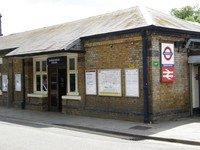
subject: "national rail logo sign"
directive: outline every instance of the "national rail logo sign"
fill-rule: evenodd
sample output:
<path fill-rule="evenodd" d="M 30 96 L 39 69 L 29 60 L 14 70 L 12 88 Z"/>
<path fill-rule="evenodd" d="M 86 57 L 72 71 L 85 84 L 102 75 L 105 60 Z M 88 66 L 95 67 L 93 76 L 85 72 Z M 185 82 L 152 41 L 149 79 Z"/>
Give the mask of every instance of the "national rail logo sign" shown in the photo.
<path fill-rule="evenodd" d="M 168 43 L 162 43 L 161 46 L 161 51 L 162 61 L 162 65 L 167 66 L 174 66 L 174 44 Z"/>
<path fill-rule="evenodd" d="M 173 82 L 174 80 L 174 67 L 162 67 L 162 82 Z"/>
<path fill-rule="evenodd" d="M 161 43 L 161 64 L 162 62 L 161 75 L 162 77 L 161 78 L 162 82 L 173 82 L 174 80 L 174 44 L 170 43 Z"/>

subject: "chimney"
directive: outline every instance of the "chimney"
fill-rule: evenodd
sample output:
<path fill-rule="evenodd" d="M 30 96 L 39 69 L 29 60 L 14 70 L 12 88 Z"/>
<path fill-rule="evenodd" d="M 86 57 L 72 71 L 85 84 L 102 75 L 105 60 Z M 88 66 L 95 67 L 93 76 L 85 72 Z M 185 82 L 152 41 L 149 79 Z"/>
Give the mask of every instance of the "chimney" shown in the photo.
<path fill-rule="evenodd" d="M 1 19 L 2 15 L 0 13 L 0 36 L 3 36 L 2 32 L 1 23 Z"/>

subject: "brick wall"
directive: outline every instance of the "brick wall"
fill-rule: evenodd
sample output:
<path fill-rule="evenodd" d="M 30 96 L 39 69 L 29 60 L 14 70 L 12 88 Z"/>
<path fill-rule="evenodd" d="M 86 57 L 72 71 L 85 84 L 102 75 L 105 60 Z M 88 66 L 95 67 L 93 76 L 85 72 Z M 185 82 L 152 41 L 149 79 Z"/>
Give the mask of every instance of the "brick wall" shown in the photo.
<path fill-rule="evenodd" d="M 100 117 L 104 117 L 115 118 L 126 120 L 143 120 L 143 93 L 142 86 L 143 82 L 142 77 L 143 79 L 142 72 L 142 43 L 140 34 L 126 34 L 128 35 L 112 36 L 106 37 L 104 38 L 92 39 L 85 42 L 84 45 L 86 53 L 85 54 L 85 70 L 96 69 L 96 70 L 101 69 L 121 69 L 122 93 L 122 97 L 104 96 L 93 96 L 85 95 L 85 110 L 83 113 Z M 139 68 L 140 76 L 140 97 L 125 97 L 125 68 L 129 68 L 130 65 L 134 65 L 137 68 Z M 81 84 L 84 84 L 83 80 Z"/>
<path fill-rule="evenodd" d="M 148 57 L 149 67 L 148 65 L 149 75 L 148 79 L 149 81 L 149 96 L 150 106 L 151 120 L 154 122 L 164 120 L 176 119 L 177 118 L 189 116 L 190 107 L 189 88 L 189 71 L 187 59 L 187 53 L 183 53 L 179 52 L 177 47 L 175 47 L 175 63 L 174 67 L 175 71 L 175 79 L 173 83 L 162 83 L 161 80 L 161 76 L 160 72 L 161 66 L 161 61 L 160 54 L 161 56 L 160 50 L 161 52 L 160 44 L 163 43 L 173 43 L 176 41 L 184 41 L 185 38 L 184 35 L 171 34 L 163 33 L 154 33 L 149 35 L 149 39 L 151 42 L 151 46 L 148 50 L 152 52 L 148 52 L 150 53 L 154 53 L 151 51 L 155 51 L 159 54 L 157 55 L 152 55 Z M 154 67 L 153 65 L 153 61 L 157 61 L 159 62 L 159 66 L 158 67 Z"/>
<path fill-rule="evenodd" d="M 2 56 L 3 62 L 4 63 L 0 64 L 0 71 L 1 75 L 0 80 L 0 87 L 2 88 L 0 88 L 2 92 L 2 95 L 0 95 L 0 104 L 1 106 L 5 106 L 7 107 L 9 105 L 10 101 L 11 96 L 10 98 L 8 92 L 9 91 L 3 91 L 2 82 L 2 75 L 6 74 L 8 75 L 9 69 L 10 69 L 9 64 L 12 64 L 12 60 L 11 59 L 7 59 L 3 57 L 5 56 Z M 9 82 L 10 78 L 10 76 L 8 76 L 8 82 Z"/>

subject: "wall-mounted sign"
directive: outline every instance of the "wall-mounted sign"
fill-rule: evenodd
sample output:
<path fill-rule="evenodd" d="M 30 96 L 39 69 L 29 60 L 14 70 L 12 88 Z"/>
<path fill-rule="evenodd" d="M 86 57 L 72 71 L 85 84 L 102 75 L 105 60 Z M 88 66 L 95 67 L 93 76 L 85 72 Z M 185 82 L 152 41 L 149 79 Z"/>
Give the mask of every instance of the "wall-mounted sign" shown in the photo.
<path fill-rule="evenodd" d="M 135 64 L 131 64 L 130 63 L 129 68 L 135 68 Z"/>
<path fill-rule="evenodd" d="M 98 93 L 99 95 L 114 96 L 120 96 L 122 95 L 121 90 L 121 69 L 101 69 L 103 70 L 98 70 Z"/>
<path fill-rule="evenodd" d="M 159 66 L 159 62 L 157 61 L 153 61 L 153 65 L 154 67 L 158 67 Z"/>
<path fill-rule="evenodd" d="M 161 61 L 162 65 L 161 70 L 161 78 L 162 82 L 173 82 L 174 80 L 174 44 L 168 43 L 161 43 Z"/>
<path fill-rule="evenodd" d="M 66 65 L 66 57 L 54 57 L 52 58 L 48 58 L 47 60 L 47 64 L 50 65 Z"/>
<path fill-rule="evenodd" d="M 21 91 L 21 74 L 20 73 L 16 73 L 15 76 L 15 91 Z"/>
<path fill-rule="evenodd" d="M 85 73 L 85 77 L 86 91 L 86 95 L 96 95 L 97 93 L 96 77 L 96 70 L 86 70 Z"/>
<path fill-rule="evenodd" d="M 162 61 L 162 65 L 167 66 L 174 66 L 174 44 L 168 43 L 162 43 L 161 46 L 161 51 Z"/>
<path fill-rule="evenodd" d="M 2 74 L 2 91 L 7 92 L 8 90 L 8 75 L 6 74 Z"/>
<path fill-rule="evenodd" d="M 126 96 L 135 97 L 139 97 L 139 69 L 125 69 L 125 84 L 126 92 Z"/>
<path fill-rule="evenodd" d="M 174 67 L 162 67 L 162 82 L 173 82 L 174 80 Z"/>

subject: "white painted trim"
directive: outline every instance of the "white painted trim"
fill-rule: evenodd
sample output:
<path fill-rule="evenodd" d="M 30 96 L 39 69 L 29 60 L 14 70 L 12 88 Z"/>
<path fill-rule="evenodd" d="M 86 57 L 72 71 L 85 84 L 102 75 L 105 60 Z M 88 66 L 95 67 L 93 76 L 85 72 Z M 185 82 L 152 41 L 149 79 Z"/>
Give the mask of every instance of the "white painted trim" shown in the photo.
<path fill-rule="evenodd" d="M 34 92 L 40 92 L 42 94 L 47 94 L 47 91 L 39 91 L 36 90 L 36 75 L 40 75 L 41 78 L 42 75 L 46 75 L 48 80 L 48 71 L 47 64 L 46 65 L 46 71 L 44 72 L 45 71 L 41 71 L 37 73 L 36 72 L 36 63 L 37 61 L 40 62 L 40 68 L 42 68 L 42 61 L 46 61 L 46 64 L 47 62 L 47 57 L 42 56 L 44 57 L 38 56 L 40 57 L 36 56 L 38 57 L 33 57 L 33 84 L 34 88 L 33 86 Z M 42 90 L 42 84 L 41 85 L 41 90 Z M 42 78 L 41 81 L 42 82 Z"/>
<path fill-rule="evenodd" d="M 61 99 L 65 99 L 68 100 L 66 99 L 72 100 L 76 100 L 80 101 L 81 100 L 81 96 L 72 96 L 65 95 L 61 97 L 63 98 Z"/>
<path fill-rule="evenodd" d="M 32 97 L 41 98 L 45 98 L 49 96 L 46 94 L 38 94 L 34 93 L 30 93 L 26 95 L 28 96 L 26 97 Z"/>
<path fill-rule="evenodd" d="M 71 54 L 67 55 L 67 82 L 68 80 L 67 84 L 68 82 L 67 89 L 67 93 L 74 95 L 78 95 L 78 55 L 76 54 Z M 75 74 L 75 81 L 76 87 L 75 92 L 71 92 L 70 89 L 70 74 Z M 70 61 L 69 60 L 71 59 L 75 59 L 75 70 L 71 70 L 69 69 L 70 65 Z"/>

